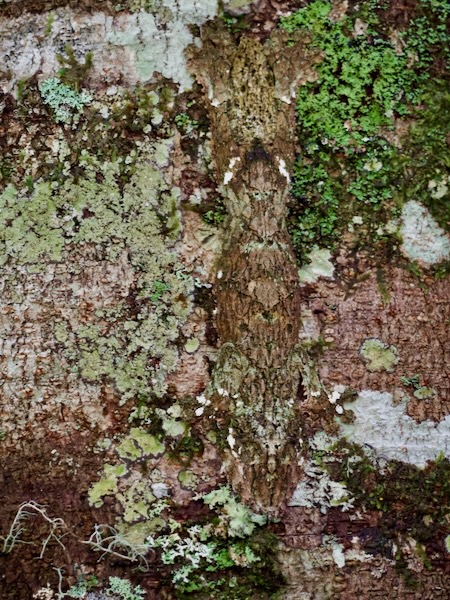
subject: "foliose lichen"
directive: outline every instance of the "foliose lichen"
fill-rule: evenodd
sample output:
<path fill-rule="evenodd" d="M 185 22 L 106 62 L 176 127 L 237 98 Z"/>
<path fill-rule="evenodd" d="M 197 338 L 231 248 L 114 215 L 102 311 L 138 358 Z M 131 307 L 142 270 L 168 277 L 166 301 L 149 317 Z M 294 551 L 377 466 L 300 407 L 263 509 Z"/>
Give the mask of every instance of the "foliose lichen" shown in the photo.
<path fill-rule="evenodd" d="M 368 338 L 362 343 L 360 350 L 360 355 L 366 364 L 366 368 L 371 372 L 379 372 L 383 371 L 392 372 L 399 361 L 398 349 L 394 345 L 389 345 L 376 338 Z"/>
<path fill-rule="evenodd" d="M 55 120 L 64 123 L 70 123 L 75 116 L 87 105 L 92 101 L 92 97 L 85 91 L 78 92 L 57 78 L 50 78 L 43 81 L 39 87 L 44 102 L 50 106 L 54 113 Z"/>
<path fill-rule="evenodd" d="M 305 264 L 299 269 L 299 278 L 301 283 L 315 283 L 320 277 L 331 278 L 333 277 L 334 270 L 334 266 L 331 260 L 331 253 L 329 249 L 323 249 L 315 245 L 305 258 Z"/>
<path fill-rule="evenodd" d="M 347 511 L 353 507 L 354 499 L 343 482 L 332 480 L 327 469 L 327 462 L 333 462 L 333 447 L 337 441 L 337 438 L 329 436 L 323 432 L 318 432 L 309 442 L 311 457 L 304 462 L 304 476 L 297 486 L 289 503 L 290 506 L 317 507 L 325 514 L 330 507 L 340 507 L 342 511 Z"/>

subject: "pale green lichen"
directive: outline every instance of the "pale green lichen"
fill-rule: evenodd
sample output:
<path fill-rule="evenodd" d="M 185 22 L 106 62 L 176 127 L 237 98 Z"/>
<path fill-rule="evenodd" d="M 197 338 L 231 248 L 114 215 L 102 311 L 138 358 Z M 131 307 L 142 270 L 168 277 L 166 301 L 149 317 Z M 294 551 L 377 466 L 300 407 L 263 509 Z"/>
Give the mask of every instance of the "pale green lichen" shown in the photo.
<path fill-rule="evenodd" d="M 413 393 L 414 397 L 421 400 L 424 399 L 428 399 L 432 397 L 436 394 L 436 391 L 432 388 L 424 386 L 417 388 Z"/>
<path fill-rule="evenodd" d="M 142 546 L 147 547 L 146 542 L 148 536 L 161 529 L 166 525 L 164 519 L 156 517 L 154 518 L 144 520 L 140 519 L 137 523 L 131 524 L 124 521 L 117 522 L 116 528 L 122 538 L 128 543 L 134 546 Z"/>
<path fill-rule="evenodd" d="M 370 338 L 365 340 L 360 349 L 360 353 L 362 358 L 366 364 L 366 368 L 371 372 L 379 372 L 383 371 L 392 372 L 399 361 L 398 351 L 395 346 L 386 344 L 383 341 L 376 338 Z"/>
<path fill-rule="evenodd" d="M 195 338 L 190 338 L 192 339 L 187 340 L 184 347 L 186 352 L 189 353 L 193 353 L 198 349 L 200 344 L 199 340 Z"/>
<path fill-rule="evenodd" d="M 32 196 L 20 195 L 12 185 L 8 186 L 0 196 L 0 265 L 4 265 L 10 258 L 19 264 L 28 264 L 29 271 L 43 271 L 45 267 L 44 260 L 61 262 L 65 243 L 63 226 L 57 217 L 58 211 L 63 203 L 62 199 L 53 195 L 50 183 L 44 182 L 37 185 Z"/>
<path fill-rule="evenodd" d="M 221 517 L 226 524 L 229 536 L 234 537 L 245 537 L 251 535 L 257 526 L 261 526 L 267 523 L 267 516 L 254 513 L 244 505 L 239 502 L 236 497 L 231 491 L 229 487 L 225 486 L 206 494 L 202 497 L 204 502 L 211 508 L 220 507 Z"/>
<path fill-rule="evenodd" d="M 103 477 L 90 488 L 88 492 L 89 503 L 93 506 L 100 507 L 103 503 L 102 497 L 109 495 L 113 495 L 117 493 L 118 489 L 118 479 L 127 473 L 127 467 L 123 464 L 112 465 L 110 464 L 105 464 L 103 468 Z"/>
<path fill-rule="evenodd" d="M 419 374 L 415 374 L 408 377 L 403 375 L 400 379 L 403 384 L 407 387 L 412 387 L 414 391 L 413 394 L 416 399 L 421 400 L 425 400 L 430 398 L 436 395 L 436 390 L 430 387 L 421 385 L 420 380 L 421 378 Z"/>
<path fill-rule="evenodd" d="M 83 109 L 87 105 L 92 101 L 92 97 L 85 91 L 78 92 L 67 85 L 57 78 L 50 78 L 43 81 L 39 86 L 39 88 L 43 101 L 51 107 L 54 113 L 55 120 L 66 124 L 71 122 L 74 116 L 78 115 Z"/>
<path fill-rule="evenodd" d="M 198 482 L 198 478 L 192 471 L 188 470 L 181 470 L 178 475 L 178 480 L 180 484 L 183 488 L 194 490 L 196 487 Z"/>
<path fill-rule="evenodd" d="M 162 421 L 162 428 L 166 434 L 172 437 L 177 437 L 185 434 L 188 429 L 188 425 L 184 422 L 179 420 L 173 419 L 166 419 Z"/>
<path fill-rule="evenodd" d="M 116 451 L 121 458 L 132 460 L 151 455 L 155 456 L 164 452 L 165 448 L 164 444 L 161 443 L 156 436 L 149 434 L 138 428 L 132 428 L 128 436 L 117 446 Z"/>
<path fill-rule="evenodd" d="M 143 518 L 147 520 L 150 506 L 156 499 L 149 487 L 148 482 L 144 480 L 136 480 L 122 493 L 117 493 L 116 497 L 122 506 L 123 510 L 123 519 L 125 523 L 133 523 Z"/>
<path fill-rule="evenodd" d="M 142 450 L 142 455 L 147 456 L 151 455 L 156 456 L 164 452 L 164 444 L 160 442 L 156 436 L 147 433 L 141 429 L 137 428 L 132 428 L 130 431 L 130 437 L 136 441 L 136 442 Z"/>
<path fill-rule="evenodd" d="M 153 502 L 164 493 L 158 486 L 158 474 L 156 470 L 145 478 L 139 470 L 133 470 L 133 463 L 139 465 L 139 461 L 145 460 L 146 464 L 151 460 L 160 456 L 165 450 L 165 445 L 154 435 L 149 433 L 142 428 L 132 427 L 129 432 L 116 442 L 114 450 L 119 458 L 132 464 L 128 468 L 123 464 L 113 465 L 109 464 L 104 467 L 104 474 L 99 481 L 93 484 L 89 491 L 89 503 L 97 507 L 103 505 L 103 496 L 114 496 L 123 508 L 123 521 L 128 524 L 147 516 Z"/>
<path fill-rule="evenodd" d="M 142 450 L 136 446 L 135 441 L 130 438 L 125 438 L 116 449 L 120 457 L 125 459 L 132 460 L 142 457 Z"/>
<path fill-rule="evenodd" d="M 47 588 L 42 588 L 32 597 L 41 600 L 50 600 L 58 598 L 60 600 L 65 597 L 92 600 L 144 600 L 146 593 L 140 586 L 133 586 L 130 581 L 117 577 L 109 577 L 109 586 L 102 589 L 104 590 L 90 591 L 93 587 L 97 588 L 98 584 L 96 577 L 88 578 L 80 576 L 78 582 L 63 593 L 61 591 L 53 593 L 47 583 Z"/>
<path fill-rule="evenodd" d="M 132 586 L 131 582 L 122 578 L 116 577 L 109 577 L 109 587 L 107 591 L 111 593 L 116 595 L 123 600 L 141 600 L 145 597 L 146 593 L 140 586 Z"/>
<path fill-rule="evenodd" d="M 127 301 L 122 299 L 96 312 L 96 320 L 88 324 L 56 322 L 54 335 L 64 346 L 63 354 L 80 376 L 91 382 L 102 382 L 106 377 L 114 382 L 124 402 L 131 397 L 147 397 L 165 393 L 165 376 L 175 368 L 178 355 L 174 342 L 178 336 L 179 327 L 190 310 L 190 294 L 193 289 L 193 281 L 180 262 L 172 248 L 180 230 L 180 224 L 177 207 L 179 190 L 166 183 L 161 167 L 168 162 L 171 140 L 165 140 L 150 147 L 146 155 L 136 162 L 133 175 L 122 191 L 120 187 L 120 163 L 102 163 L 84 153 L 81 160 L 87 176 L 76 181 L 69 179 L 56 189 L 48 182 L 38 182 L 31 196 L 9 187 L 0 196 L 0 265 L 13 261 L 15 265 L 27 265 L 28 272 L 44 272 L 49 261 L 71 263 L 70 254 L 91 246 L 100 260 L 110 262 L 123 261 L 124 255 L 136 273 L 135 296 Z M 155 295 L 156 284 L 162 291 Z"/>

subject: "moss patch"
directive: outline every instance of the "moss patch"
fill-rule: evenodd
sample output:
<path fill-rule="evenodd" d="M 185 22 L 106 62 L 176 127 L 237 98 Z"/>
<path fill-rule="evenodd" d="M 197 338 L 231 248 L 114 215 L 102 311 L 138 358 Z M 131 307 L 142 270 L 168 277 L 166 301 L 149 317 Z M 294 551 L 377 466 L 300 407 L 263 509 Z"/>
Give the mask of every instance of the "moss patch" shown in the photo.
<path fill-rule="evenodd" d="M 327 468 L 334 479 L 342 481 L 355 499 L 355 508 L 360 507 L 366 510 L 380 510 L 380 525 L 384 533 L 392 540 L 404 536 L 410 536 L 422 544 L 432 554 L 438 550 L 444 553 L 447 523 L 450 513 L 448 502 L 450 491 L 450 462 L 445 458 L 438 458 L 434 461 L 430 461 L 423 469 L 397 461 L 383 462 L 382 466 L 367 455 L 359 445 L 339 442 L 333 451 L 335 459 L 333 464 L 327 463 Z"/>
<path fill-rule="evenodd" d="M 427 1 L 411 12 L 407 28 L 399 34 L 399 43 L 392 34 L 386 3 L 360 3 L 352 5 L 340 20 L 331 19 L 332 2 L 316 0 L 281 20 L 280 26 L 289 32 L 305 28 L 313 37 L 313 43 L 323 51 L 324 59 L 318 67 L 319 79 L 300 87 L 297 97 L 297 114 L 302 152 L 294 168 L 293 189 L 296 200 L 291 205 L 289 225 L 297 255 L 302 263 L 308 260 L 307 255 L 315 244 L 334 249 L 348 230 L 347 241 L 353 245 L 379 249 L 390 256 L 399 246 L 395 231 L 390 230 L 389 223 L 399 216 L 399 209 L 405 200 L 419 200 L 428 206 L 443 228 L 449 227 L 448 190 L 444 185 L 449 173 L 447 144 L 450 120 L 444 117 L 448 112 L 449 17 L 449 6 L 445 1 Z M 400 140 L 395 127 L 404 116 L 415 121 L 409 133 Z M 355 229 L 354 216 L 363 221 Z"/>

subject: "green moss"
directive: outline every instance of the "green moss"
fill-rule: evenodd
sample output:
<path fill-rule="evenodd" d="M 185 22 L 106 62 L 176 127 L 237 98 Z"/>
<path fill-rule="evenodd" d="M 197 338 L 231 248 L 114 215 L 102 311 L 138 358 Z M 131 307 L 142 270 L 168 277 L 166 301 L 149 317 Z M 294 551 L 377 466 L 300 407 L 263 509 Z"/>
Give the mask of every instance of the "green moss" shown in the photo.
<path fill-rule="evenodd" d="M 319 76 L 316 81 L 302 86 L 297 93 L 297 115 L 302 153 L 294 167 L 293 190 L 296 200 L 291 206 L 289 225 L 298 257 L 303 264 L 314 244 L 334 249 L 350 223 L 349 229 L 353 234 L 352 217 L 362 215 L 364 224 L 355 232 L 353 243 L 366 247 L 376 245 L 390 256 L 398 246 L 395 234 L 389 232 L 387 224 L 398 215 L 399 206 L 406 199 L 420 199 L 430 208 L 442 227 L 449 227 L 448 194 L 443 185 L 449 172 L 447 143 L 450 119 L 443 117 L 448 111 L 448 77 L 446 69 L 450 53 L 442 49 L 449 46 L 448 4 L 440 1 L 425 2 L 402 35 L 404 45 L 401 51 L 385 33 L 390 26 L 387 3 L 366 2 L 350 8 L 340 21 L 330 20 L 331 2 L 318 0 L 280 20 L 280 26 L 290 32 L 305 28 L 312 36 L 312 43 L 323 51 L 323 61 L 318 67 Z M 405 115 L 414 116 L 415 122 L 408 142 L 404 139 L 401 147 L 392 145 L 388 133 L 395 121 Z M 435 188 L 446 192 L 438 199 L 428 187 L 430 182 L 437 181 Z M 363 19 L 367 27 L 355 34 L 355 18 Z"/>
<path fill-rule="evenodd" d="M 448 141 L 450 134 L 450 88 L 448 80 L 437 79 L 425 85 L 420 100 L 420 104 L 414 114 L 415 118 L 402 156 L 400 176 L 408 187 L 405 194 L 409 198 L 419 201 L 427 207 L 437 222 L 445 231 L 450 232 L 450 196 L 448 183 L 450 175 L 450 166 L 448 160 Z"/>
<path fill-rule="evenodd" d="M 80 62 L 76 57 L 74 50 L 70 45 L 66 44 L 64 48 L 64 54 L 57 53 L 56 58 L 61 67 L 58 72 L 58 75 L 62 83 L 72 88 L 78 92 L 80 88 L 87 76 L 89 71 L 92 67 L 93 63 L 93 56 L 92 52 L 88 52 L 84 58 L 84 62 Z"/>
<path fill-rule="evenodd" d="M 398 352 L 395 346 L 386 344 L 381 340 L 374 338 L 370 338 L 365 340 L 360 349 L 361 356 L 365 362 L 368 370 L 372 372 L 379 372 L 383 371 L 392 372 L 397 364 L 399 360 Z"/>
<path fill-rule="evenodd" d="M 181 438 L 179 435 L 172 439 L 167 441 L 169 448 L 169 456 L 183 465 L 187 466 L 191 463 L 194 456 L 203 454 L 204 446 L 202 439 L 190 428 L 185 427 L 185 431 Z M 178 426 L 176 431 L 179 431 Z"/>

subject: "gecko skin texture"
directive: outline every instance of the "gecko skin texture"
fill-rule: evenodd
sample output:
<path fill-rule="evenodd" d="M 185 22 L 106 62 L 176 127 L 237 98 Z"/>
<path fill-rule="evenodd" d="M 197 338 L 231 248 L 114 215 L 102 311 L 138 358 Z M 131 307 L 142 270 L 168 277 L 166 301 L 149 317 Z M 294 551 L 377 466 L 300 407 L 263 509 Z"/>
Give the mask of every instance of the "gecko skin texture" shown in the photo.
<path fill-rule="evenodd" d="M 237 46 L 221 32 L 216 44 L 213 34 L 205 40 L 202 53 L 195 63 L 195 74 L 208 93 L 215 166 L 229 217 L 225 228 L 226 236 L 216 288 L 217 307 L 216 324 L 221 344 L 208 391 L 219 427 L 225 434 L 224 464 L 233 487 L 243 500 L 260 510 L 276 512 L 282 507 L 292 487 L 298 480 L 298 450 L 301 427 L 299 412 L 305 394 L 302 383 L 302 360 L 298 342 L 300 325 L 301 299 L 297 265 L 286 223 L 287 205 L 290 184 L 289 173 L 295 155 L 295 103 L 288 104 L 282 100 L 290 91 L 285 89 L 284 80 L 293 80 L 295 76 L 286 74 L 295 62 L 296 53 L 307 54 L 303 45 L 287 49 L 285 45 L 263 44 L 256 38 L 243 36 Z M 221 46 L 220 57 L 208 61 L 204 56 L 213 56 Z"/>

